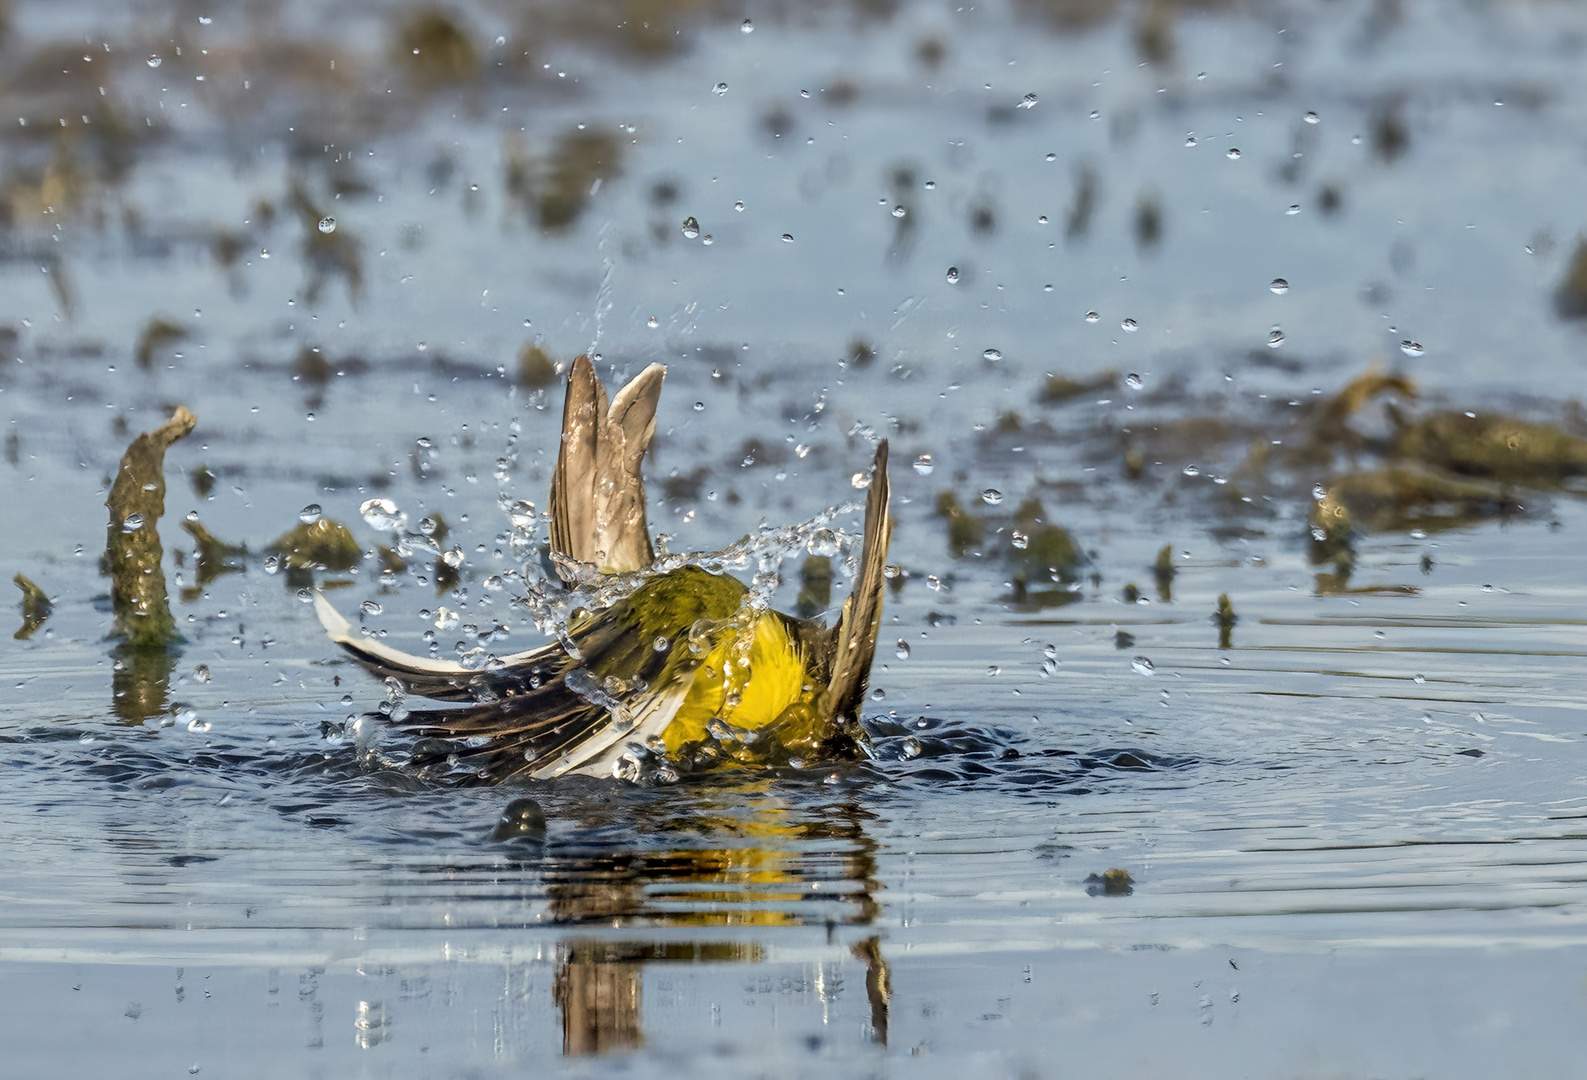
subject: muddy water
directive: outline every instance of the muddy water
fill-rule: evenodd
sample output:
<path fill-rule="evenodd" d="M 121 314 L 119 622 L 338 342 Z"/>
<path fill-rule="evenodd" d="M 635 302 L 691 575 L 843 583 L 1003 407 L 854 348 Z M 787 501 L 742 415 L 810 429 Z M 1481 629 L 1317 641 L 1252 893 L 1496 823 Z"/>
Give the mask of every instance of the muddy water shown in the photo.
<path fill-rule="evenodd" d="M 1569 462 L 1584 428 L 1575 260 L 1587 20 L 1557 4 L 830 6 L 815 10 L 464 5 L 436 20 L 406 6 L 13 4 L 0 9 L 6 77 L 0 100 L 0 405 L 7 526 L 0 571 L 36 582 L 50 600 L 0 645 L 0 1001 L 6 1058 L 20 1074 L 494 1076 L 553 1066 L 584 1074 L 1566 1076 L 1579 1072 L 1587 974 L 1583 483 Z M 518 651 L 539 640 L 516 605 L 506 497 L 544 503 L 561 394 L 542 368 L 593 348 L 607 378 L 669 364 L 650 476 L 653 521 L 672 550 L 703 550 L 852 501 L 876 436 L 893 441 L 896 563 L 868 711 L 875 759 L 860 765 L 706 776 L 651 789 L 581 779 L 506 791 L 442 786 L 407 767 L 405 738 L 360 721 L 385 690 L 331 652 L 299 590 L 319 583 L 389 643 L 416 652 Z M 163 566 L 181 643 L 160 654 L 118 648 L 100 556 L 118 457 L 181 404 L 199 423 L 167 452 Z M 298 573 L 272 545 L 317 507 L 370 553 L 348 571 Z M 1426 438 L 1468 413 L 1514 455 L 1485 465 L 1474 445 Z M 509 800 L 539 803 L 545 832 L 491 839 Z M 241 551 L 201 561 L 184 517 Z M 407 516 L 407 537 L 358 511 L 378 496 Z"/>

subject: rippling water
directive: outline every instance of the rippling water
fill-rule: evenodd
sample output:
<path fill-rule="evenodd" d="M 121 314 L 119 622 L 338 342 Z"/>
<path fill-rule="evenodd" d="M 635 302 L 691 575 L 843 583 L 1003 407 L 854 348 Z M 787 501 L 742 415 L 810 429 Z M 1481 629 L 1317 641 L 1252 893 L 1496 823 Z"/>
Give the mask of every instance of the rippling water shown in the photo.
<path fill-rule="evenodd" d="M 1587 582 L 1581 478 L 1420 507 L 1354 538 L 1351 560 L 1311 559 L 1312 489 L 1378 466 L 1402 417 L 1499 408 L 1581 437 L 1581 332 L 1564 297 L 1574 254 L 1587 21 L 1569 4 L 1340 3 L 1328 5 L 831 5 L 816 10 L 460 4 L 447 34 L 402 5 L 114 6 L 16 3 L 0 9 L 8 81 L 0 98 L 0 416 L 6 421 L 2 571 L 36 581 L 54 602 L 46 622 L 0 645 L 0 1039 L 17 1074 L 499 1076 L 560 1065 L 573 1074 L 1044 1076 L 1579 1076 L 1587 1001 Z M 517 569 L 500 498 L 544 499 L 560 395 L 520 375 L 520 351 L 537 344 L 557 362 L 593 346 L 605 377 L 669 363 L 651 476 L 652 520 L 673 550 L 703 550 L 852 501 L 874 437 L 892 439 L 901 586 L 889 592 L 868 715 L 873 760 L 801 770 L 716 773 L 660 788 L 579 779 L 504 789 L 452 788 L 406 768 L 407 740 L 359 721 L 385 690 L 334 652 L 298 591 L 314 581 L 397 648 L 520 650 L 538 639 L 496 577 Z M 123 447 L 180 403 L 200 422 L 167 456 L 166 567 L 184 643 L 167 658 L 136 657 L 110 642 L 102 506 Z M 267 562 L 267 549 L 312 502 L 372 551 L 352 572 L 304 577 Z M 420 544 L 386 574 L 357 507 L 378 495 L 463 556 L 455 581 Z M 1024 579 L 1021 505 L 1034 497 L 1081 549 L 1064 581 Z M 1323 403 L 1374 360 L 1418 383 L 1327 431 Z M 212 577 L 179 527 L 188 511 L 246 553 Z M 497 818 L 527 797 L 546 828 L 496 840 Z M 978 532 L 957 534 L 937 502 L 948 491 Z"/>

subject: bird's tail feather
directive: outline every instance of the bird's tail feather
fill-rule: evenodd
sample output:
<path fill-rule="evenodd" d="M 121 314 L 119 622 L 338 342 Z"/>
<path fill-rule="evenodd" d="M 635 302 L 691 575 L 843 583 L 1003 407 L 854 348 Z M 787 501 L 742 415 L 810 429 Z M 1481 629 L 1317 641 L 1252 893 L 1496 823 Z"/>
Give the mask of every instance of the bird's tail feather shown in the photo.
<path fill-rule="evenodd" d="M 550 491 L 550 535 L 552 552 L 593 566 L 604 573 L 624 573 L 646 568 L 654 559 L 646 515 L 646 498 L 640 466 L 654 433 L 656 408 L 666 368 L 653 363 L 623 387 L 608 404 L 607 393 L 587 356 L 577 356 L 570 370 L 564 408 L 561 443 Z"/>

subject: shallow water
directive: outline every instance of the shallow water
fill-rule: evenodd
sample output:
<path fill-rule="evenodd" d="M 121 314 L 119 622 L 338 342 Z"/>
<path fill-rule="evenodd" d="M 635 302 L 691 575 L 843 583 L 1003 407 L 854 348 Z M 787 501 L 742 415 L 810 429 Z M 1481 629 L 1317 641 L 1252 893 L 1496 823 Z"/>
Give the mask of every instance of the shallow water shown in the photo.
<path fill-rule="evenodd" d="M 0 643 L 0 1034 L 17 1074 L 498 1076 L 557 1064 L 575 1074 L 1042 1076 L 1577 1076 L 1587 1007 L 1587 667 L 1583 488 L 1520 484 L 1455 525 L 1430 510 L 1358 535 L 1350 564 L 1310 561 L 1313 486 L 1379 463 L 1392 419 L 1377 400 L 1354 414 L 1351 439 L 1320 445 L 1315 409 L 1374 360 L 1417 381 L 1422 397 L 1389 394 L 1406 415 L 1498 408 L 1581 435 L 1581 330 L 1556 299 L 1574 253 L 1587 17 L 1565 4 L 1338 3 L 1321 7 L 999 5 L 655 10 L 638 30 L 601 8 L 475 4 L 453 9 L 476 59 L 434 85 L 391 44 L 408 7 L 11 4 L 0 125 L 0 413 L 7 423 L 1 572 L 39 582 L 54 608 L 30 637 Z M 669 363 L 650 475 L 653 524 L 673 551 L 703 550 L 852 501 L 876 436 L 891 438 L 900 589 L 889 591 L 869 713 L 874 761 L 771 773 L 720 773 L 661 788 L 574 779 L 505 790 L 447 787 L 404 767 L 408 739 L 358 722 L 385 690 L 332 651 L 292 575 L 264 550 L 315 503 L 370 548 L 396 539 L 359 519 L 369 497 L 440 519 L 463 560 L 454 586 L 414 540 L 406 571 L 382 575 L 378 558 L 313 579 L 399 649 L 521 651 L 540 640 L 517 606 L 505 497 L 543 502 L 556 443 L 560 392 L 515 384 L 520 349 L 536 342 L 557 362 L 593 347 L 607 379 Z M 118 652 L 98 560 L 118 455 L 181 403 L 200 424 L 167 454 L 166 569 L 184 642 L 166 662 Z M 1072 581 L 1018 584 L 1017 506 L 1034 496 L 1085 552 Z M 204 581 L 180 523 L 187 512 L 251 553 Z M 507 802 L 526 796 L 546 813 L 544 837 L 490 838 Z M 981 523 L 959 557 L 935 502 L 947 490 Z M 1088 388 L 1044 404 L 1050 373 Z M 1164 584 L 1151 567 L 1165 544 L 1176 571 Z M 1239 617 L 1220 642 L 1219 594 Z"/>

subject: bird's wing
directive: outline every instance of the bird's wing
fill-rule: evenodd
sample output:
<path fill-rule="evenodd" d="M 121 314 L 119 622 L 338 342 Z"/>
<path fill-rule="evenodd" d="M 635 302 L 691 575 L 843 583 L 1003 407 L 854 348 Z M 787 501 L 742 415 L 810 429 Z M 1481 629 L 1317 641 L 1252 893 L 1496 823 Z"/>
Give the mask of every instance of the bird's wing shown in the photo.
<path fill-rule="evenodd" d="M 561 444 L 550 490 L 551 550 L 609 573 L 631 572 L 649 566 L 654 557 L 647 525 L 645 491 L 639 466 L 654 433 L 656 408 L 665 372 L 665 366 L 652 364 L 620 390 L 608 407 L 607 395 L 588 357 L 579 356 L 570 370 L 564 410 Z"/>
<path fill-rule="evenodd" d="M 469 702 L 452 708 L 411 711 L 396 723 L 427 736 L 459 740 L 448 752 L 477 782 L 494 783 L 514 777 L 545 779 L 573 773 L 611 777 L 614 765 L 632 742 L 643 746 L 666 730 L 688 690 L 690 661 L 660 653 L 623 630 L 622 619 L 598 618 L 575 632 L 589 667 L 575 665 L 559 643 L 505 657 L 498 669 L 477 671 L 455 663 L 410 655 L 362 636 L 321 594 L 316 594 L 316 612 L 330 637 L 361 664 L 381 677 L 394 678 L 409 692 L 442 701 Z M 621 670 L 646 689 L 621 702 L 606 690 L 590 668 L 600 671 Z"/>
<path fill-rule="evenodd" d="M 407 692 L 439 700 L 460 701 L 476 700 L 482 695 L 497 696 L 537 676 L 549 678 L 557 664 L 566 664 L 566 654 L 555 643 L 536 649 L 503 657 L 499 670 L 487 671 L 467 668 L 458 663 L 408 654 L 361 635 L 321 593 L 315 592 L 314 601 L 317 615 L 330 638 L 357 661 L 380 677 L 395 677 Z"/>
<path fill-rule="evenodd" d="M 829 711 L 835 722 L 856 719 L 865 694 L 879 630 L 887 553 L 891 534 L 890 487 L 887 468 L 888 444 L 884 438 L 877 446 L 866 505 L 860 565 L 851 594 L 845 601 L 835 633 L 828 685 Z"/>
<path fill-rule="evenodd" d="M 644 748 L 669 726 L 687 686 L 672 686 L 647 694 L 612 712 L 596 693 L 594 701 L 574 689 L 565 678 L 558 678 L 533 691 L 492 702 L 433 710 L 414 710 L 401 723 L 423 736 L 457 740 L 443 753 L 476 782 L 493 784 L 513 778 L 549 779 L 571 774 L 612 777 L 615 763 L 634 745 Z"/>

